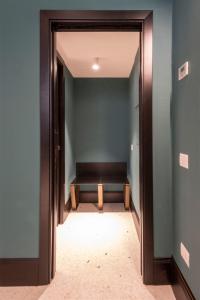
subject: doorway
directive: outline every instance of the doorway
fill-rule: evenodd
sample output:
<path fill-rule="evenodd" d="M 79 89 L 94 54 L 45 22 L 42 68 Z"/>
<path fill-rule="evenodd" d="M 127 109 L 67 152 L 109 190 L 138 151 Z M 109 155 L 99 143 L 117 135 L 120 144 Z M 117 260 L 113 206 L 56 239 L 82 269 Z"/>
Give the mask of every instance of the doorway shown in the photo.
<path fill-rule="evenodd" d="M 119 12 L 109 11 L 44 11 L 41 14 L 41 127 L 41 177 L 40 222 L 40 248 L 39 271 L 39 284 L 49 283 L 55 274 L 55 240 L 57 222 L 58 206 L 58 201 L 55 201 L 55 190 L 54 186 L 55 180 L 60 180 L 59 177 L 54 175 L 55 144 L 54 119 L 55 102 L 57 90 L 56 86 L 57 70 L 57 58 L 55 44 L 56 32 L 62 31 L 78 31 L 85 32 L 90 31 L 94 32 L 103 31 L 107 32 L 112 31 L 132 31 L 140 32 L 141 58 L 140 93 L 139 107 L 140 121 L 140 198 L 140 229 L 141 267 L 143 282 L 150 285 L 154 282 L 153 251 L 153 193 L 152 170 L 152 11 L 121 11 Z"/>

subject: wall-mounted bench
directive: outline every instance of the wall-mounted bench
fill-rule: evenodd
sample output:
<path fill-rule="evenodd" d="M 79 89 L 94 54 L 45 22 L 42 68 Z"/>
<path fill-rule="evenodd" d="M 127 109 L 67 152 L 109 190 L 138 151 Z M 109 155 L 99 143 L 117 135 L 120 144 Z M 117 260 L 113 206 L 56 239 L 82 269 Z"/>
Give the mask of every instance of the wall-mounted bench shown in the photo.
<path fill-rule="evenodd" d="M 79 193 L 81 185 L 93 185 L 97 187 L 98 195 L 98 207 L 100 210 L 103 209 L 104 197 L 104 185 L 117 185 L 122 184 L 124 188 L 124 201 L 125 209 L 129 209 L 130 203 L 130 187 L 129 182 L 127 176 L 127 163 L 76 163 L 76 177 L 71 184 L 70 190 L 71 192 L 71 199 L 72 209 L 75 210 L 77 209 L 79 201 Z"/>

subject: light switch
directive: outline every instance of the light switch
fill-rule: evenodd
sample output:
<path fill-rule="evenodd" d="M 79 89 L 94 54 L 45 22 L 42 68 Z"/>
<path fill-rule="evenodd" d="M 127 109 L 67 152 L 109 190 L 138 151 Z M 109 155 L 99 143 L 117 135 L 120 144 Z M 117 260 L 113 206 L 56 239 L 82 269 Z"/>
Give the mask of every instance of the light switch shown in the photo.
<path fill-rule="evenodd" d="M 133 144 L 131 144 L 131 151 L 133 151 Z"/>
<path fill-rule="evenodd" d="M 181 80 L 186 77 L 189 73 L 189 63 L 188 61 L 186 62 L 180 67 L 179 66 L 178 73 L 178 80 Z"/>
<path fill-rule="evenodd" d="M 180 153 L 179 156 L 179 165 L 184 168 L 189 169 L 189 159 L 187 154 Z"/>

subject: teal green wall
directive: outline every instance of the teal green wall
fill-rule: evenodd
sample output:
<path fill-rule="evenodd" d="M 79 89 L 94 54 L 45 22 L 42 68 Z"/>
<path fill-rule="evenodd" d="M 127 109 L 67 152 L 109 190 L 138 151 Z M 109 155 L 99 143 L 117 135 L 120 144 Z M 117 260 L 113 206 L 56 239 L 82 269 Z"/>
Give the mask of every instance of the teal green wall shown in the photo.
<path fill-rule="evenodd" d="M 40 135 L 39 128 L 40 124 L 39 109 L 39 14 L 34 10 L 32 11 L 25 1 L 21 2 L 9 1 L 2 3 L 1 0 L 0 9 L 3 13 L 0 20 L 0 26 L 2 29 L 0 41 L 3 45 L 3 52 L 1 57 L 0 65 L 3 70 L 2 91 L 0 106 L 0 110 L 2 110 L 2 121 L 4 133 L 0 138 L 0 142 L 3 147 L 3 160 L 1 166 L 1 172 L 3 172 L 3 183 L 1 187 L 3 207 L 0 223 L 0 239 L 1 243 L 0 252 L 0 257 L 38 257 L 39 227 L 39 200 L 40 192 L 39 188 L 40 174 Z M 10 17 L 13 22 L 6 22 Z"/>
<path fill-rule="evenodd" d="M 138 49 L 135 60 L 134 65 L 131 72 L 129 80 L 129 112 L 130 116 L 129 121 L 130 119 L 129 128 L 129 154 L 128 173 L 129 181 L 131 185 L 132 200 L 134 205 L 139 217 L 140 215 L 140 198 L 139 194 L 140 190 L 139 175 L 139 89 L 140 67 L 140 54 Z M 131 151 L 131 145 L 133 145 L 133 151 Z"/>
<path fill-rule="evenodd" d="M 3 215 L 4 206 L 3 203 L 3 195 L 2 191 L 4 184 L 3 179 L 3 167 L 2 169 L 3 163 L 3 122 L 3 66 L 0 64 L 0 138 L 0 167 L 1 165 L 0 172 L 0 220 L 2 219 Z M 3 45 L 0 41 L 0 63 L 3 61 Z M 3 34 L 3 29 L 0 25 L 0 38 Z M 0 19 L 2 15 L 1 9 L 0 12 Z M 0 230 L 0 235 L 1 233 L 1 228 Z M 0 248 L 2 247 L 1 245 Z M 1 253 L 1 249 L 0 251 Z"/>
<path fill-rule="evenodd" d="M 127 161 L 128 157 L 128 130 L 129 126 L 128 119 L 128 79 L 113 79 L 109 78 L 101 79 L 90 78 L 88 79 L 74 79 L 74 86 L 75 112 L 75 156 L 77 162 L 118 162 Z"/>
<path fill-rule="evenodd" d="M 130 10 L 153 10 L 154 14 L 153 60 L 154 64 L 153 71 L 153 127 L 154 131 L 153 142 L 153 148 L 154 162 L 153 167 L 154 175 L 154 217 L 155 253 L 156 257 L 171 255 L 171 147 L 170 120 L 171 74 L 171 36 L 172 0 L 104 0 L 100 1 L 94 0 L 59 0 L 55 1 L 45 0 L 24 1 L 7 0 L 1 1 L 0 8 L 1 17 L 0 21 L 1 35 L 0 40 L 3 45 L 3 53 L 0 57 L 0 69 L 4 70 L 2 83 L 3 87 L 0 103 L 0 110 L 2 110 L 2 121 L 4 125 L 4 135 L 0 137 L 0 144 L 4 146 L 2 155 L 4 159 L 1 166 L 1 171 L 4 177 L 4 183 L 2 187 L 3 216 L 0 221 L 0 241 L 4 247 L 0 249 L 0 257 L 37 257 L 39 246 L 39 201 L 40 191 L 39 187 L 40 171 L 40 140 L 39 89 L 39 9 L 63 9 Z"/>
<path fill-rule="evenodd" d="M 114 78 L 83 78 L 77 79 L 74 79 L 74 90 L 75 112 L 74 118 L 75 126 L 75 160 L 78 162 L 127 162 L 128 158 L 128 152 L 129 114 L 128 79 Z M 110 191 L 118 191 L 122 190 L 122 185 L 106 185 L 103 190 Z M 82 186 L 80 190 L 96 190 L 96 187 L 92 186 Z"/>
<path fill-rule="evenodd" d="M 74 106 L 75 108 L 74 101 L 74 93 L 73 86 L 74 81 L 72 76 L 66 67 L 64 68 L 65 88 L 65 201 L 66 203 L 69 199 L 70 191 L 70 184 L 75 177 L 75 157 L 74 136 Z"/>
<path fill-rule="evenodd" d="M 174 27 L 173 34 L 173 125 L 173 183 L 174 239 L 173 254 L 178 265 L 187 281 L 195 296 L 199 300 L 200 296 L 199 282 L 200 266 L 199 253 L 200 255 L 200 240 L 199 236 L 200 220 L 200 186 L 199 182 L 200 174 L 200 159 L 199 161 L 200 147 L 199 129 L 200 123 L 200 37 L 199 33 L 200 25 L 200 20 L 199 16 L 200 8 L 200 2 L 196 0 L 189 1 L 185 0 L 174 0 L 174 12 L 173 23 Z M 189 60 L 191 67 L 191 74 L 186 78 L 181 81 L 177 81 L 177 70 L 184 62 Z M 180 255 L 180 244 L 182 241 L 190 253 L 190 269 L 188 269 Z M 189 155 L 189 170 L 179 167 L 178 157 L 180 152 L 185 153 Z"/>

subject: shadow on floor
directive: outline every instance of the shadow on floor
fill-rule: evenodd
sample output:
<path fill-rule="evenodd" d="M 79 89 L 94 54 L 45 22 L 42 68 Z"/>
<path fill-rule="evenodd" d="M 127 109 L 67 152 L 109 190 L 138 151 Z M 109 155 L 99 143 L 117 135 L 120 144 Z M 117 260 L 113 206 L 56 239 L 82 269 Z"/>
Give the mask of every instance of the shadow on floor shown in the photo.
<path fill-rule="evenodd" d="M 78 207 L 77 211 L 70 211 L 72 212 L 85 213 L 85 212 L 89 213 L 96 212 L 94 213 L 100 212 L 98 213 L 117 212 L 127 212 L 127 210 L 125 210 L 124 205 L 123 203 L 104 203 L 103 210 L 99 210 L 98 208 L 98 204 L 96 203 L 80 203 Z"/>

